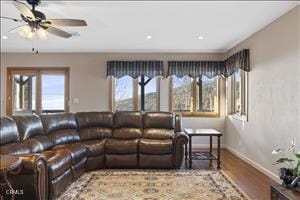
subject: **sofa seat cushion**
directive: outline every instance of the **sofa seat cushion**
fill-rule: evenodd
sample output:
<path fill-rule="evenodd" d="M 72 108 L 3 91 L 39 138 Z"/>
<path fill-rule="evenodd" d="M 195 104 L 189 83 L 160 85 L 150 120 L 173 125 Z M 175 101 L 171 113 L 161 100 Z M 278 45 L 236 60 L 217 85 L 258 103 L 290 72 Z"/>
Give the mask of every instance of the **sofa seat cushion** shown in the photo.
<path fill-rule="evenodd" d="M 48 135 L 50 141 L 51 139 L 54 144 L 54 145 L 58 145 L 63 144 L 72 143 L 76 142 L 80 140 L 80 138 L 79 134 L 76 129 L 64 129 L 62 130 L 55 131 Z"/>
<path fill-rule="evenodd" d="M 87 157 L 97 156 L 99 155 L 103 155 L 105 151 L 104 150 L 104 146 L 105 140 L 91 140 L 87 141 L 84 141 L 80 143 L 86 148 L 86 153 Z"/>
<path fill-rule="evenodd" d="M 0 154 L 3 155 L 8 155 L 23 154 L 30 153 L 30 149 L 24 145 L 25 144 L 18 142 L 14 142 L 16 143 L 5 144 L 7 145 L 2 145 L 0 148 Z"/>
<path fill-rule="evenodd" d="M 32 137 L 23 141 L 23 145 L 24 144 L 29 148 L 32 153 L 37 153 L 48 150 L 48 149 L 52 148 L 53 144 L 53 143 L 47 136 L 43 135 L 38 135 L 33 137 Z"/>
<path fill-rule="evenodd" d="M 173 150 L 173 144 L 172 140 L 169 139 L 165 140 L 155 140 L 145 139 L 141 139 L 139 143 L 139 152 L 145 154 L 152 154 L 161 155 L 168 154 L 172 154 Z"/>
<path fill-rule="evenodd" d="M 73 165 L 79 162 L 86 157 L 86 151 L 85 146 L 79 143 L 74 143 L 72 144 L 58 145 L 51 149 L 62 149 L 68 152 L 71 156 L 71 161 Z"/>
<path fill-rule="evenodd" d="M 54 151 L 45 151 L 41 153 L 46 157 L 48 166 L 48 169 L 49 179 L 52 180 L 57 177 L 61 175 L 66 171 L 70 169 L 71 165 L 71 156 L 68 151 L 62 150 L 58 150 Z"/>
<path fill-rule="evenodd" d="M 81 140 L 84 140 L 99 139 L 112 137 L 112 129 L 108 128 L 96 127 L 92 127 L 88 128 L 84 128 L 79 131 L 79 133 Z"/>
<path fill-rule="evenodd" d="M 105 142 L 105 153 L 112 154 L 122 155 L 127 154 L 133 154 L 137 153 L 138 141 L 138 139 L 128 140 L 109 139 L 108 139 Z"/>
<path fill-rule="evenodd" d="M 143 138 L 150 139 L 162 139 L 160 140 L 168 139 L 172 139 L 174 134 L 174 130 L 170 129 L 158 129 L 148 128 L 143 131 Z"/>
<path fill-rule="evenodd" d="M 142 130 L 137 128 L 118 128 L 120 129 L 115 129 L 113 132 L 113 138 L 120 139 L 132 139 L 141 138 L 142 136 Z"/>

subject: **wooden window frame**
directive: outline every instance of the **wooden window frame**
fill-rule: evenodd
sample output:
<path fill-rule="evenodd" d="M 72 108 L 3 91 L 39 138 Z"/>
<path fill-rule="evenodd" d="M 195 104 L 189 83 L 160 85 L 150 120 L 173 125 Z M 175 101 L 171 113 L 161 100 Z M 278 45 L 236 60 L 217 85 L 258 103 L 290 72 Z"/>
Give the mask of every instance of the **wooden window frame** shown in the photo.
<path fill-rule="evenodd" d="M 236 109 L 235 102 L 235 75 L 233 74 L 229 80 L 230 82 L 231 80 L 230 87 L 230 103 L 231 103 L 230 107 L 229 115 L 231 115 L 236 119 L 238 119 L 244 121 L 248 121 L 248 75 L 249 77 L 248 72 L 243 71 L 245 70 L 240 70 L 241 78 L 241 85 L 240 89 L 241 99 L 241 112 L 239 113 L 235 112 L 235 107 Z"/>
<path fill-rule="evenodd" d="M 220 77 L 217 77 L 217 112 L 202 112 L 196 111 L 197 103 L 196 101 L 197 97 L 196 98 L 197 92 L 197 82 L 195 78 L 192 81 L 192 103 L 191 110 L 193 111 L 187 112 L 182 112 L 174 111 L 173 108 L 173 78 L 171 75 L 169 78 L 168 76 L 169 82 L 169 111 L 172 112 L 178 113 L 185 117 L 207 117 L 216 118 L 220 117 Z"/>
<path fill-rule="evenodd" d="M 110 85 L 109 88 L 109 105 L 110 111 L 114 112 L 115 110 L 115 78 L 111 76 L 109 78 Z M 138 88 L 139 86 L 138 79 L 133 79 L 133 111 L 140 111 L 139 107 L 138 96 Z M 156 79 L 156 110 L 154 111 L 160 111 L 160 83 L 161 77 L 157 76 L 159 77 L 155 77 Z"/>
<path fill-rule="evenodd" d="M 6 102 L 6 115 L 11 116 L 13 113 L 13 80 L 12 78 L 14 74 L 21 74 L 19 73 L 26 74 L 34 74 L 36 77 L 36 110 L 37 114 L 41 114 L 42 113 L 41 104 L 41 95 L 42 89 L 41 80 L 41 76 L 45 74 L 64 74 L 65 76 L 65 84 L 64 93 L 65 91 L 64 100 L 64 110 L 65 112 L 69 112 L 69 102 L 70 72 L 70 68 L 68 67 L 8 67 L 7 70 L 7 81 Z"/>

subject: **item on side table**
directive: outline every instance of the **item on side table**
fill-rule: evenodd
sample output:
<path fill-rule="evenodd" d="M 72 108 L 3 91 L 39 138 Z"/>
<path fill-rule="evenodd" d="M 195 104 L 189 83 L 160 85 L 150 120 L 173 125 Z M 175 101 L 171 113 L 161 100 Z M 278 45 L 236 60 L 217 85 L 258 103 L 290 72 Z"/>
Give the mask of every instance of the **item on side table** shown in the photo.
<path fill-rule="evenodd" d="M 289 167 L 285 168 L 283 167 L 279 169 L 279 176 L 282 181 L 282 185 L 288 188 L 295 189 L 293 190 L 300 191 L 300 151 L 296 152 L 296 145 L 294 139 L 291 143 L 291 145 L 288 149 L 284 150 L 280 148 L 275 150 L 273 150 L 272 154 L 275 155 L 279 155 L 281 156 L 277 161 L 273 163 L 273 165 L 284 164 L 285 164 Z"/>

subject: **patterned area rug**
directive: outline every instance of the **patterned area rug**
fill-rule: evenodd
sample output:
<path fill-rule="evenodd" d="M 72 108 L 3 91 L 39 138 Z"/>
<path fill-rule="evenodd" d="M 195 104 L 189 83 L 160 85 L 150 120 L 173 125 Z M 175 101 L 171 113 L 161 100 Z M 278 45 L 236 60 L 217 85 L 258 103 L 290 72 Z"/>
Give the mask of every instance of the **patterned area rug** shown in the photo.
<path fill-rule="evenodd" d="M 99 171 L 88 172 L 83 175 L 67 189 L 67 191 L 60 196 L 58 200 L 199 200 L 243 200 L 247 199 L 237 188 L 237 187 L 228 180 L 221 171 L 184 170 L 97 170 Z"/>

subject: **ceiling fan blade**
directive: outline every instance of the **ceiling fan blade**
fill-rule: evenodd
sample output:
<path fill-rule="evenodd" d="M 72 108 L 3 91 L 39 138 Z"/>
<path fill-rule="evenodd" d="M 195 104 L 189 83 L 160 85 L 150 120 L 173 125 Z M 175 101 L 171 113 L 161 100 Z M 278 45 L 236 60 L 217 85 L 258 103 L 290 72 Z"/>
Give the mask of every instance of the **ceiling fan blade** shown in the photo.
<path fill-rule="evenodd" d="M 43 26 L 41 25 L 42 28 L 48 32 L 57 36 L 65 38 L 69 38 L 72 37 L 72 34 L 69 33 L 57 28 L 50 26 Z"/>
<path fill-rule="evenodd" d="M 20 28 L 25 27 L 23 26 L 27 26 L 27 24 L 24 24 L 13 28 L 8 31 L 9 33 L 13 33 L 14 32 Z"/>
<path fill-rule="evenodd" d="M 14 0 L 13 3 L 13 4 L 19 11 L 22 15 L 28 18 L 31 18 L 33 21 L 36 20 L 34 15 L 30 8 L 24 3 Z"/>
<path fill-rule="evenodd" d="M 71 19 L 48 19 L 44 21 L 43 20 L 42 24 L 48 26 L 46 25 L 59 26 L 87 26 L 87 24 L 85 20 Z"/>
<path fill-rule="evenodd" d="M 0 16 L 0 18 L 11 20 L 13 20 L 15 22 L 23 22 L 23 20 L 9 17 Z"/>

